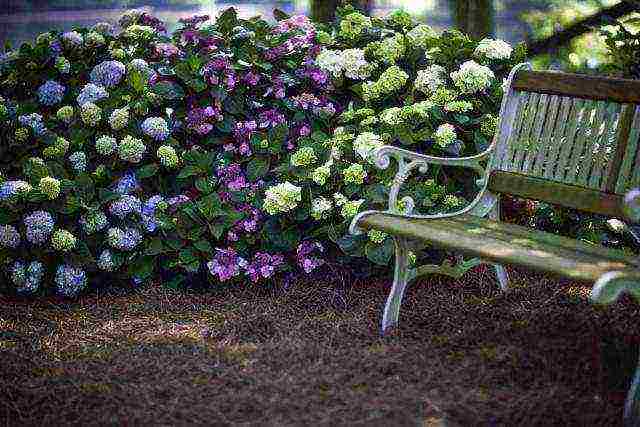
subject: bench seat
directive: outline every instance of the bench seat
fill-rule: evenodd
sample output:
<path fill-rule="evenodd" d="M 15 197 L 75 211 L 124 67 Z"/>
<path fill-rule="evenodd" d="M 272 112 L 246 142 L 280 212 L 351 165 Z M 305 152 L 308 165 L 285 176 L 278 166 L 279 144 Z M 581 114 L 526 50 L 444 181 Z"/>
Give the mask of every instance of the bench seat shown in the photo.
<path fill-rule="evenodd" d="M 358 224 L 362 229 L 376 229 L 392 235 L 423 242 L 432 246 L 504 264 L 520 265 L 527 268 L 559 275 L 583 282 L 595 282 L 605 273 L 617 271 L 636 273 L 640 263 L 637 257 L 626 255 L 620 251 L 525 227 L 466 214 L 436 219 L 420 219 L 380 212 L 373 212 L 361 218 Z"/>

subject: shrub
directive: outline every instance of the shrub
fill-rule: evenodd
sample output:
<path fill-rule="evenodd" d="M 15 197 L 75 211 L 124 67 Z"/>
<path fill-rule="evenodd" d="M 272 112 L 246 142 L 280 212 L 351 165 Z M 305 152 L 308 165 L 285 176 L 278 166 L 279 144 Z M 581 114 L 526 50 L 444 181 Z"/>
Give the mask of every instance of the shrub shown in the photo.
<path fill-rule="evenodd" d="M 5 55 L 0 62 L 1 127 L 0 254 L 9 283 L 19 292 L 30 293 L 49 288 L 70 297 L 104 278 L 141 283 L 161 275 L 168 287 L 204 278 L 212 283 L 268 280 L 281 271 L 311 272 L 335 255 L 335 242 L 349 255 L 364 255 L 378 264 L 387 264 L 392 251 L 389 237 L 377 231 L 358 238 L 345 234 L 349 221 L 362 209 L 384 207 L 393 172 L 374 169 L 372 153 L 383 144 L 397 144 L 421 151 L 454 156 L 483 150 L 491 139 L 502 94 L 502 79 L 524 52 L 495 40 L 473 41 L 458 32 L 437 33 L 398 11 L 383 19 L 366 17 L 344 8 L 335 26 L 319 29 L 304 16 L 282 17 L 273 25 L 260 18 L 242 20 L 229 8 L 213 22 L 201 16 L 185 19 L 173 34 L 167 34 L 161 21 L 138 11 L 124 14 L 118 29 L 102 24 L 65 33 L 49 32 Z M 462 204 L 462 187 L 443 169 L 408 188 L 427 210 L 456 209 Z"/>

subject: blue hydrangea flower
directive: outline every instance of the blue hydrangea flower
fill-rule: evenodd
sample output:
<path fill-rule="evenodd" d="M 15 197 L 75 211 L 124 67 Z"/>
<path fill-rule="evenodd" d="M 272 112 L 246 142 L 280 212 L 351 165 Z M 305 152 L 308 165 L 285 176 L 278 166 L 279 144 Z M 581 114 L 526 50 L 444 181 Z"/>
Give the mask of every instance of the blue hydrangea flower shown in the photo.
<path fill-rule="evenodd" d="M 83 38 L 81 34 L 75 31 L 70 31 L 62 34 L 62 40 L 64 44 L 70 47 L 79 47 L 83 42 Z"/>
<path fill-rule="evenodd" d="M 98 258 L 97 263 L 98 268 L 104 271 L 110 272 L 115 269 L 115 264 L 113 260 L 111 251 L 107 249 L 104 249 Z"/>
<path fill-rule="evenodd" d="M 75 297 L 87 286 L 87 278 L 86 274 L 82 269 L 66 264 L 59 266 L 56 272 L 55 281 L 58 294 L 67 297 Z"/>
<path fill-rule="evenodd" d="M 112 202 L 109 208 L 109 213 L 123 220 L 126 216 L 136 213 L 141 213 L 142 208 L 142 204 L 140 200 L 136 197 L 131 195 L 122 195 L 119 199 Z"/>
<path fill-rule="evenodd" d="M 170 130 L 167 123 L 163 118 L 159 117 L 150 117 L 145 119 L 141 125 L 142 131 L 148 136 L 152 138 L 157 141 L 165 141 L 168 137 L 170 133 Z"/>
<path fill-rule="evenodd" d="M 79 223 L 84 231 L 87 235 L 91 235 L 102 230 L 108 226 L 108 220 L 105 214 L 101 210 L 96 212 L 91 212 L 85 215 L 80 218 Z"/>
<path fill-rule="evenodd" d="M 35 211 L 32 213 L 24 217 L 24 222 L 26 226 L 26 237 L 29 242 L 33 244 L 40 244 L 47 241 L 53 230 L 55 224 L 52 215 L 45 211 Z"/>
<path fill-rule="evenodd" d="M 134 172 L 132 171 L 128 171 L 117 181 L 114 187 L 114 191 L 122 195 L 131 193 L 133 191 L 138 187 L 138 182 Z"/>
<path fill-rule="evenodd" d="M 31 128 L 33 130 L 34 134 L 40 136 L 45 132 L 46 128 L 43 122 L 43 118 L 40 114 L 36 113 L 30 113 L 32 114 L 18 116 L 19 123 L 23 126 Z"/>
<path fill-rule="evenodd" d="M 40 286 L 45 271 L 44 264 L 38 261 L 32 261 L 24 270 L 24 264 L 18 261 L 14 264 L 12 277 L 12 279 L 15 273 L 17 277 L 22 277 L 23 279 L 19 285 L 14 279 L 17 292 L 21 294 L 31 294 L 37 291 Z"/>
<path fill-rule="evenodd" d="M 40 103 L 47 106 L 52 106 L 57 104 L 61 102 L 64 96 L 65 91 L 65 87 L 59 83 L 53 80 L 48 80 L 38 88 L 38 92 L 37 92 Z"/>
<path fill-rule="evenodd" d="M 144 228 L 148 233 L 152 233 L 156 230 L 157 226 L 157 220 L 155 216 L 157 207 L 160 202 L 164 201 L 164 198 L 160 195 L 155 195 L 149 199 L 145 202 L 142 208 L 142 214 L 141 218 L 142 224 Z"/>
<path fill-rule="evenodd" d="M 69 160 L 75 172 L 79 173 L 85 171 L 87 166 L 87 158 L 85 152 L 74 152 L 69 156 Z"/>
<path fill-rule="evenodd" d="M 14 226 L 10 225 L 2 225 L 0 228 L 0 246 L 7 248 L 15 249 L 20 245 L 21 239 L 20 235 L 18 231 Z"/>
<path fill-rule="evenodd" d="M 142 236 L 138 230 L 131 228 L 125 228 L 113 227 L 108 230 L 107 235 L 107 241 L 112 248 L 124 251 L 131 251 L 142 242 Z"/>
<path fill-rule="evenodd" d="M 92 83 L 109 88 L 113 87 L 119 84 L 126 72 L 126 68 L 124 64 L 118 61 L 105 61 L 95 66 L 90 74 L 90 79 Z"/>
<path fill-rule="evenodd" d="M 0 201 L 4 201 L 9 199 L 23 192 L 29 191 L 31 189 L 31 185 L 24 181 L 17 180 L 15 181 L 6 181 L 0 184 Z"/>
<path fill-rule="evenodd" d="M 93 83 L 87 83 L 83 88 L 77 98 L 78 105 L 82 105 L 89 102 L 94 103 L 109 96 L 108 91 L 104 87 L 97 85 Z"/>

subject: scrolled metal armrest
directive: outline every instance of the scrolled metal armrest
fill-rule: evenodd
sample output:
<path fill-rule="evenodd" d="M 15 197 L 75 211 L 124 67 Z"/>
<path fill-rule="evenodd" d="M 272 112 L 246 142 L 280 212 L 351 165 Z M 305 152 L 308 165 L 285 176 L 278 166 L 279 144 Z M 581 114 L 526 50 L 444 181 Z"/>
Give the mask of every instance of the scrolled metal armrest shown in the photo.
<path fill-rule="evenodd" d="M 634 188 L 625 194 L 623 205 L 623 212 L 626 218 L 632 222 L 636 223 L 640 222 L 640 188 Z"/>

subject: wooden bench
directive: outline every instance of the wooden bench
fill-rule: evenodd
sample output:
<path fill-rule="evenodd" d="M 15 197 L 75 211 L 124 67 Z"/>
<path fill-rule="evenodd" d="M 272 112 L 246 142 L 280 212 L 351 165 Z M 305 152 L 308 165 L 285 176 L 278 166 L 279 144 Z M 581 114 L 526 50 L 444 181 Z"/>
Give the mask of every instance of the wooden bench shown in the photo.
<path fill-rule="evenodd" d="M 428 273 L 442 273 L 457 277 L 481 262 L 493 264 L 502 290 L 508 290 L 508 276 L 501 264 L 509 264 L 568 277 L 577 281 L 595 283 L 590 299 L 599 303 L 613 303 L 622 292 L 630 292 L 640 298 L 640 258 L 626 255 L 619 251 L 499 221 L 500 194 L 510 194 L 603 215 L 639 221 L 640 192 L 629 190 L 640 185 L 640 81 L 548 72 L 534 72 L 528 64 L 520 64 L 510 72 L 501 108 L 498 130 L 489 148 L 480 154 L 462 158 L 442 158 L 420 154 L 392 146 L 384 146 L 376 152 L 377 166 L 384 169 L 395 159 L 398 169 L 391 186 L 387 211 L 365 211 L 356 216 L 351 225 L 351 233 L 358 234 L 370 229 L 381 230 L 393 236 L 396 248 L 394 282 L 384 310 L 381 328 L 383 334 L 397 326 L 401 300 L 408 281 Z M 401 186 L 413 172 L 426 173 L 430 165 L 469 167 L 478 174 L 479 193 L 469 205 L 453 214 L 421 215 L 413 213 L 414 202 L 409 195 L 398 201 Z M 457 265 L 447 262 L 441 266 L 429 265 L 409 268 L 408 252 L 420 243 L 461 253 Z M 640 363 L 625 405 L 625 424 L 640 425 Z M 473 257 L 465 261 L 462 255 Z"/>

